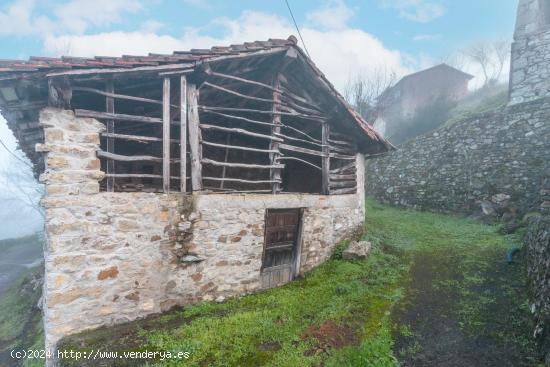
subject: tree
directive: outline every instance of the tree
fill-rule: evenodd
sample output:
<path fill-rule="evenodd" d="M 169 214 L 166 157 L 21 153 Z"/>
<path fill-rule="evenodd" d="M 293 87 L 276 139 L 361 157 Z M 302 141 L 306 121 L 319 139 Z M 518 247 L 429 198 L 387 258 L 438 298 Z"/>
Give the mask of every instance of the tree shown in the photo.
<path fill-rule="evenodd" d="M 395 84 L 396 80 L 396 73 L 386 68 L 376 68 L 373 72 L 368 74 L 360 73 L 354 75 L 349 78 L 344 89 L 344 97 L 356 110 L 362 117 L 369 121 L 374 121 L 382 110 L 384 101 L 379 97 L 389 88 Z"/>
<path fill-rule="evenodd" d="M 509 47 L 509 42 L 501 39 L 500 40 L 486 41 L 480 41 L 473 44 L 463 51 L 464 55 L 472 62 L 478 65 L 482 71 L 484 79 L 484 86 L 497 83 L 503 73 L 505 64 L 508 62 L 510 56 Z"/>

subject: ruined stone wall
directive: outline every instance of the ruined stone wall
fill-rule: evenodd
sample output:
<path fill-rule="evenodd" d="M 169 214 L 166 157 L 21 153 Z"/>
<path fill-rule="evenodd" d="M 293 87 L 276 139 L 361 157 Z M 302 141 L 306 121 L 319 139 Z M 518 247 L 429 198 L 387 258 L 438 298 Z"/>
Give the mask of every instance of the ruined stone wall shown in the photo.
<path fill-rule="evenodd" d="M 45 144 L 36 146 L 38 150 L 46 153 L 46 170 L 41 179 L 46 185 L 46 194 L 42 202 L 46 212 L 46 230 L 44 304 L 44 320 L 47 348 L 52 348 L 61 337 L 87 329 L 128 321 L 199 300 L 219 300 L 260 289 L 260 271 L 263 251 L 265 214 L 268 208 L 303 208 L 301 242 L 300 273 L 304 273 L 328 258 L 337 242 L 362 224 L 364 216 L 364 194 L 361 189 L 357 195 L 330 196 L 291 194 L 267 195 L 243 194 L 189 195 L 171 194 L 99 192 L 99 182 L 104 176 L 95 153 L 99 146 L 99 133 L 104 126 L 94 119 L 75 118 L 72 112 L 46 108 L 41 114 L 40 122 L 45 128 Z M 358 155 L 358 181 L 361 188 L 364 181 L 364 159 Z"/>
<path fill-rule="evenodd" d="M 367 168 L 367 193 L 384 202 L 397 206 L 439 211 L 469 213 L 477 211 L 483 203 L 488 210 L 504 201 L 512 212 L 524 213 L 538 209 L 540 187 L 542 176 L 550 164 L 550 98 L 505 107 L 495 112 L 478 115 L 416 138 L 405 144 L 387 156 L 369 161 Z"/>
<path fill-rule="evenodd" d="M 512 45 L 510 79 L 510 103 L 515 104 L 550 96 L 550 7 L 546 0 L 520 0 L 518 8 L 514 41 Z"/>

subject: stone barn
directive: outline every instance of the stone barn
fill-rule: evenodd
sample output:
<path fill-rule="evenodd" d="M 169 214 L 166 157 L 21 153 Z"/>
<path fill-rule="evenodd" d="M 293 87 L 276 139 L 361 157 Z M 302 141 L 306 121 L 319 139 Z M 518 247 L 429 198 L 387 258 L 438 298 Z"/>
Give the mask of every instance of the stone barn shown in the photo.
<path fill-rule="evenodd" d="M 348 104 L 297 45 L 293 36 L 286 40 L 272 40 L 161 55 L 82 58 L 31 57 L 28 61 L 0 60 L 0 108 L 20 146 L 34 165 L 35 173 L 46 189 L 42 202 L 46 216 L 44 319 L 47 347 L 52 349 L 60 338 L 79 331 L 127 321 L 199 300 L 217 300 L 283 284 L 328 259 L 335 244 L 364 223 L 364 158 L 393 149 Z"/>

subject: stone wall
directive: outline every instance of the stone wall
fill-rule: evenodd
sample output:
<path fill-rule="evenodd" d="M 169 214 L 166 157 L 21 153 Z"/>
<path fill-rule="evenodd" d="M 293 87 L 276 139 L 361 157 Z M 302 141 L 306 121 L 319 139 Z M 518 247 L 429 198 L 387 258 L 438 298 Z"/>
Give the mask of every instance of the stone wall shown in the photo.
<path fill-rule="evenodd" d="M 550 7 L 547 0 L 520 0 L 518 8 L 514 40 L 512 45 L 510 79 L 510 103 L 514 104 L 550 96 Z"/>
<path fill-rule="evenodd" d="M 386 203 L 398 206 L 439 211 L 469 213 L 477 211 L 482 205 L 489 213 L 494 207 L 505 206 L 509 211 L 523 213 L 538 209 L 540 187 L 542 176 L 550 164 L 550 98 L 501 108 L 497 111 L 472 117 L 414 139 L 388 155 L 368 162 L 367 193 Z"/>
<path fill-rule="evenodd" d="M 99 133 L 104 126 L 94 119 L 75 118 L 72 112 L 46 108 L 41 112 L 40 123 L 45 129 L 45 144 L 37 145 L 37 150 L 46 153 L 46 171 L 40 178 L 46 185 L 46 194 L 42 202 L 46 212 L 45 282 L 44 289 L 44 319 L 47 348 L 54 348 L 57 341 L 64 336 L 84 330 L 131 320 L 199 300 L 218 300 L 259 290 L 264 237 L 264 221 L 267 208 L 303 208 L 299 273 L 304 273 L 328 258 L 337 242 L 362 224 L 364 216 L 364 194 L 334 196 L 291 194 L 268 195 L 236 194 L 197 195 L 100 192 L 98 183 L 104 176 L 95 152 L 99 147 Z M 364 159 L 357 156 L 359 186 L 364 182 Z"/>
<path fill-rule="evenodd" d="M 528 272 L 531 286 L 532 308 L 536 323 L 536 328 L 534 333 L 539 343 L 541 355 L 545 360 L 547 365 L 550 366 L 550 258 L 550 171 L 543 180 L 541 192 L 541 216 L 537 216 L 530 219 L 524 242 L 527 254 Z"/>

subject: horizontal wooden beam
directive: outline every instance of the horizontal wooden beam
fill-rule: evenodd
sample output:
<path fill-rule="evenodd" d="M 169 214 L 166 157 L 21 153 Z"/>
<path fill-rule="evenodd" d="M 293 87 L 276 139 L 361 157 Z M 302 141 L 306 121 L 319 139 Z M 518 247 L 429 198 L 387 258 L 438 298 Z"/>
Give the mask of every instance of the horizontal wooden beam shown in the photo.
<path fill-rule="evenodd" d="M 277 141 L 282 142 L 283 142 L 283 139 L 264 134 L 256 133 L 244 129 L 236 128 L 230 128 L 218 126 L 216 125 L 200 124 L 200 128 L 203 129 L 210 129 L 224 131 L 228 132 L 241 134 L 260 138 Z"/>
<path fill-rule="evenodd" d="M 105 68 L 85 69 L 71 70 L 58 72 L 54 72 L 46 74 L 46 77 L 67 76 L 75 76 L 95 74 L 102 74 L 125 73 L 138 72 L 151 71 L 155 71 L 179 69 L 187 68 L 192 69 L 195 65 L 192 63 L 181 63 L 179 64 L 172 64 L 156 66 L 146 66 L 131 68 Z"/>
<path fill-rule="evenodd" d="M 162 175 L 148 174 L 107 174 L 104 176 L 108 177 L 119 178 L 145 178 L 158 179 L 162 179 L 163 177 Z M 180 180 L 180 177 L 176 176 L 171 176 L 170 179 L 176 180 Z"/>
<path fill-rule="evenodd" d="M 354 187 L 354 189 L 357 185 L 356 181 L 354 180 L 352 181 L 338 181 L 336 182 L 332 181 L 329 185 L 330 189 L 337 188 L 347 188 Z"/>
<path fill-rule="evenodd" d="M 129 135 L 124 134 L 108 133 L 103 133 L 102 131 L 101 136 L 106 137 L 118 139 L 128 140 L 147 143 L 145 142 L 163 142 L 162 138 L 152 137 L 147 136 Z M 170 139 L 171 143 L 178 143 L 180 142 L 176 139 Z"/>
<path fill-rule="evenodd" d="M 277 159 L 279 160 L 277 161 L 286 160 L 292 160 L 299 161 L 303 163 L 313 167 L 317 169 L 322 171 L 322 169 L 321 167 L 314 164 L 305 160 L 294 157 L 281 157 Z"/>
<path fill-rule="evenodd" d="M 246 95 L 218 85 L 205 81 L 202 85 L 211 87 L 211 88 L 233 95 L 241 98 L 262 102 L 271 103 L 275 103 L 275 101 L 274 100 L 257 97 Z"/>
<path fill-rule="evenodd" d="M 294 112 L 275 111 L 269 110 L 262 110 L 242 108 L 224 107 L 207 106 L 201 105 L 200 108 L 205 111 L 221 111 L 242 112 L 246 112 L 262 114 L 277 115 L 282 115 L 298 117 L 315 121 L 324 121 L 325 118 L 318 116 L 314 116 L 305 114 L 301 114 Z"/>
<path fill-rule="evenodd" d="M 211 177 L 203 177 L 203 180 L 216 181 L 241 182 L 240 183 L 260 184 L 264 184 L 277 182 L 281 182 L 282 181 L 268 180 L 249 180 L 233 178 L 229 178 Z"/>
<path fill-rule="evenodd" d="M 75 109 L 75 117 L 83 117 L 100 119 L 104 119 L 124 121 L 132 121 L 148 123 L 162 123 L 162 119 L 160 118 L 132 115 L 112 113 L 94 111 L 82 109 Z"/>
<path fill-rule="evenodd" d="M 354 170 L 355 172 L 356 167 L 356 163 L 354 162 L 352 162 L 341 167 L 334 169 L 331 170 L 330 173 L 333 174 L 343 173 L 350 170 Z"/>
<path fill-rule="evenodd" d="M 334 153 L 330 153 L 330 157 L 333 158 L 343 160 L 354 160 L 357 158 L 353 155 L 345 155 Z"/>
<path fill-rule="evenodd" d="M 319 151 L 317 151 L 305 148 L 290 145 L 286 144 L 280 144 L 279 147 L 280 149 L 292 151 L 307 154 L 318 156 L 326 156 L 326 155 Z"/>
<path fill-rule="evenodd" d="M 252 168 L 250 169 L 265 169 L 280 168 L 284 168 L 284 164 L 265 165 L 251 164 L 237 163 L 221 162 L 209 159 L 203 158 L 200 163 L 207 164 L 225 167 Z"/>
<path fill-rule="evenodd" d="M 133 162 L 134 161 L 147 161 L 162 162 L 162 158 L 158 157 L 142 155 L 140 156 L 128 156 L 111 153 L 100 150 L 96 151 L 98 157 L 103 158 L 109 159 L 117 161 Z"/>
<path fill-rule="evenodd" d="M 96 94 L 117 99 L 121 99 L 134 101 L 155 104 L 162 105 L 162 101 L 146 98 L 119 94 L 106 92 L 98 89 L 93 88 L 73 86 L 75 87 L 72 87 L 73 91 L 80 91 L 92 93 Z M 180 106 L 174 105 L 170 106 L 177 108 Z"/>
<path fill-rule="evenodd" d="M 206 113 L 212 114 L 228 118 L 252 123 L 261 125 L 274 126 L 274 124 L 269 122 L 260 121 L 240 116 L 238 116 L 211 111 L 203 111 Z"/>
<path fill-rule="evenodd" d="M 243 146 L 229 145 L 217 143 L 213 143 L 208 141 L 203 140 L 200 142 L 204 145 L 212 146 L 222 148 L 233 149 L 238 150 L 251 151 L 265 153 L 274 153 L 278 152 L 276 150 L 264 149 L 245 147 Z"/>
<path fill-rule="evenodd" d="M 356 180 L 357 178 L 356 174 L 330 174 L 330 180 L 332 181 L 351 180 Z"/>
<path fill-rule="evenodd" d="M 357 190 L 354 186 L 353 188 L 347 188 L 334 190 L 330 190 L 330 194 L 333 195 L 353 194 L 357 194 Z"/>

